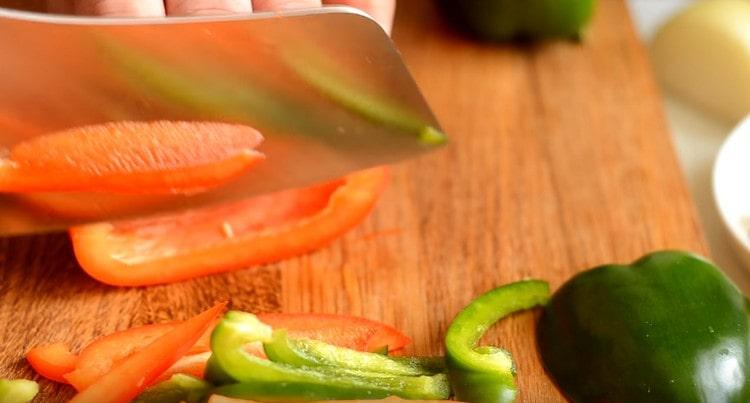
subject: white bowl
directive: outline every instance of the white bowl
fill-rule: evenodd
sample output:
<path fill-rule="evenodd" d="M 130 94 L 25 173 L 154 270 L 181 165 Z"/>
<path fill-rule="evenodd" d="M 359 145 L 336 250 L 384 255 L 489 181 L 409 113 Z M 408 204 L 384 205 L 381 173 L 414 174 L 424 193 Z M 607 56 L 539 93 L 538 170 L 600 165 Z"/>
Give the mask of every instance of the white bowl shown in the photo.
<path fill-rule="evenodd" d="M 736 126 L 720 148 L 713 168 L 713 189 L 715 201 L 721 218 L 728 232 L 735 251 L 749 270 L 750 268 L 750 115 Z"/>

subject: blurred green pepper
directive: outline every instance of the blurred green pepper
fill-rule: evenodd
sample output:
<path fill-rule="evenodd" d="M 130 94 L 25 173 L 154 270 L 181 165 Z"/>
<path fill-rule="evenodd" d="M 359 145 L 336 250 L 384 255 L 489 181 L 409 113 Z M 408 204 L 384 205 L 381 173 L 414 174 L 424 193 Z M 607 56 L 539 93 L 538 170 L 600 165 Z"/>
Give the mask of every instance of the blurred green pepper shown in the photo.
<path fill-rule="evenodd" d="M 526 39 L 549 38 L 558 37 L 579 39 L 583 28 L 592 17 L 595 6 L 595 0 L 440 0 L 439 3 L 445 15 L 461 28 L 481 39 L 496 41 L 503 41 L 521 38 Z"/>
<path fill-rule="evenodd" d="M 9 380 L 7 379 L 0 379 L 0 402 L 5 403 L 24 403 L 31 402 L 38 393 L 39 387 L 36 382 L 24 379 Z"/>

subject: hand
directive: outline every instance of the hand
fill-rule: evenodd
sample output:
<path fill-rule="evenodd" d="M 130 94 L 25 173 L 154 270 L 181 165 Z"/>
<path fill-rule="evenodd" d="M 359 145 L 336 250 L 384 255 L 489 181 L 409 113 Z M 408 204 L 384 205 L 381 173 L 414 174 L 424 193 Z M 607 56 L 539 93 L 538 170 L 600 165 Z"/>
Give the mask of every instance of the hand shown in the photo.
<path fill-rule="evenodd" d="M 243 13 L 254 11 L 273 11 L 319 7 L 324 4 L 347 5 L 361 9 L 371 15 L 388 33 L 391 29 L 396 0 L 48 0 L 50 12 L 65 13 L 71 13 L 82 15 L 148 17 Z"/>

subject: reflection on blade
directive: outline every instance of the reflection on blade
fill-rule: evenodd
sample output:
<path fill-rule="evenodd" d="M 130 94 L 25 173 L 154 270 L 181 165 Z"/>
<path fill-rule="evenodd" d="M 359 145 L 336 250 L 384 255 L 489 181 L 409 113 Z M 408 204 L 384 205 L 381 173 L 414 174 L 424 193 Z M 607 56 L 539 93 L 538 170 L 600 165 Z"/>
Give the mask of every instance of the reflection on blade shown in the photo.
<path fill-rule="evenodd" d="M 187 71 L 190 66 L 173 66 L 159 60 L 155 57 L 131 47 L 126 47 L 110 39 L 102 39 L 101 46 L 104 54 L 125 81 L 151 99 L 162 101 L 165 105 L 196 118 L 213 119 L 218 116 L 244 123 L 254 124 L 260 128 L 273 128 L 288 133 L 320 135 L 336 130 L 329 122 L 314 119 L 311 115 L 304 113 L 304 105 L 287 98 L 284 94 L 263 86 L 260 82 L 245 81 L 232 77 L 230 72 L 207 68 L 202 73 L 193 73 Z"/>
<path fill-rule="evenodd" d="M 288 51 L 284 53 L 284 60 L 300 77 L 327 97 L 341 106 L 375 123 L 416 136 L 422 142 L 426 144 L 437 145 L 443 144 L 447 139 L 444 133 L 432 126 L 421 117 L 413 113 L 406 107 L 391 100 L 380 97 L 353 83 L 351 79 L 343 75 L 344 70 L 332 65 L 319 50 L 313 48 L 305 50 L 291 47 Z"/>

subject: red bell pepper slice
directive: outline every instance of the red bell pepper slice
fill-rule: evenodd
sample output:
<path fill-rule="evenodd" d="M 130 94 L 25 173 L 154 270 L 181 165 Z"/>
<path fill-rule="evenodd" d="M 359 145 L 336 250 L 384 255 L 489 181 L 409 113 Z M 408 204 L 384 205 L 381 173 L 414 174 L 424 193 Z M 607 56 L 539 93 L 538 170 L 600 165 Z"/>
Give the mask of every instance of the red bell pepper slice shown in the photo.
<path fill-rule="evenodd" d="M 411 342 L 411 339 L 393 327 L 363 318 L 325 314 L 303 314 L 269 313 L 257 315 L 261 321 L 276 329 L 286 329 L 289 338 L 306 338 L 324 341 L 338 346 L 360 351 L 375 352 L 385 350 L 390 352 L 399 351 Z"/>
<path fill-rule="evenodd" d="M 259 132 L 247 126 L 212 122 L 174 122 L 168 121 L 138 122 L 124 121 L 74 128 L 25 140 L 13 146 L 8 157 L 0 160 L 0 192 L 63 192 L 86 191 L 147 194 L 160 193 L 169 194 L 202 191 L 224 184 L 245 173 L 254 165 L 263 159 L 263 155 L 254 149 L 263 141 Z"/>
<path fill-rule="evenodd" d="M 119 363 L 94 383 L 79 393 L 72 399 L 70 403 L 124 403 L 129 402 L 144 390 L 163 373 L 188 352 L 216 320 L 226 307 L 226 303 L 221 303 L 188 320 L 177 325 L 171 330 L 159 337 L 140 351 L 134 353 Z"/>
<path fill-rule="evenodd" d="M 207 362 L 211 355 L 210 351 L 206 352 L 186 355 L 180 359 L 157 378 L 153 383 L 154 384 L 170 379 L 174 374 L 183 374 L 190 375 L 197 378 L 203 378 L 207 364 Z M 257 355 L 263 354 L 262 347 L 258 346 L 258 350 L 254 353 Z"/>
<path fill-rule="evenodd" d="M 354 173 L 343 179 L 302 189 L 293 189 L 225 205 L 184 212 L 178 214 L 110 223 L 103 223 L 74 227 L 70 231 L 75 253 L 82 268 L 95 279 L 111 285 L 124 286 L 141 286 L 173 282 L 280 260 L 309 252 L 324 246 L 361 222 L 373 207 L 386 182 L 387 170 L 381 167 Z"/>
<path fill-rule="evenodd" d="M 62 376 L 65 380 L 78 390 L 83 390 L 94 383 L 120 361 L 139 351 L 180 324 L 178 323 L 164 323 L 143 326 L 132 328 L 97 339 L 84 348 L 79 355 L 76 367 Z M 188 354 L 197 354 L 210 350 L 209 335 L 214 326 L 212 324 L 196 344 L 189 349 Z"/>
<path fill-rule="evenodd" d="M 62 375 L 74 370 L 78 360 L 78 356 L 70 352 L 69 348 L 63 343 L 54 343 L 54 344 L 36 347 L 30 350 L 26 355 L 27 360 L 35 371 L 44 377 L 62 383 L 68 383 Z"/>
<path fill-rule="evenodd" d="M 69 352 L 63 344 L 56 344 L 34 348 L 27 355 L 32 365 L 42 376 L 55 381 L 69 383 L 78 390 L 83 390 L 94 383 L 124 359 L 141 350 L 180 324 L 177 322 L 141 326 L 118 332 L 96 339 L 83 349 L 77 356 Z M 319 340 L 331 344 L 361 351 L 378 351 L 387 347 L 391 352 L 402 350 L 410 341 L 408 337 L 393 327 L 379 322 L 357 317 L 326 314 L 294 314 L 272 313 L 259 315 L 260 319 L 273 327 L 286 329 L 293 337 Z M 185 355 L 160 376 L 157 381 L 169 378 L 173 373 L 184 373 L 201 377 L 207 360 L 210 347 L 210 334 L 213 329 L 212 324 Z M 75 358 L 75 366 L 53 365 L 61 354 Z M 31 362 L 31 352 L 35 361 Z"/>

